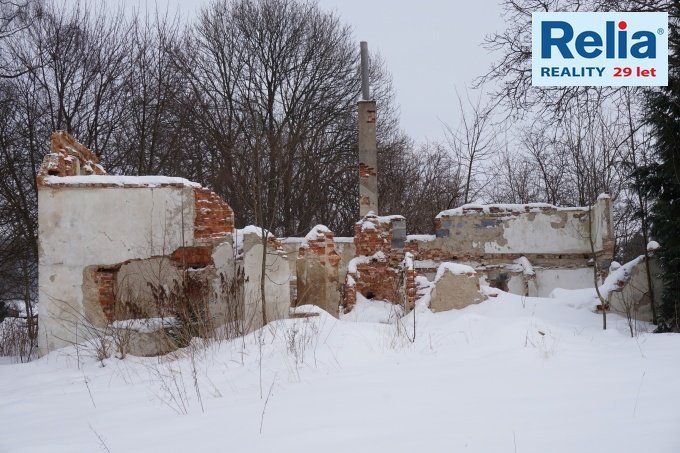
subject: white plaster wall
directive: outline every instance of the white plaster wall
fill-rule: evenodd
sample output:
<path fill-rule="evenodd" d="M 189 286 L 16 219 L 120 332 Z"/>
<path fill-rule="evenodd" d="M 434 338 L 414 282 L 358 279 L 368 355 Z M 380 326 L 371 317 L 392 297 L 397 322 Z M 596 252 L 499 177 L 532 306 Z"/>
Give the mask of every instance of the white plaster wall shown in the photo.
<path fill-rule="evenodd" d="M 519 274 L 511 274 L 510 278 L 508 282 L 508 287 L 509 293 L 518 295 L 523 296 L 525 295 L 525 281 L 523 275 Z"/>
<path fill-rule="evenodd" d="M 335 250 L 341 258 L 338 269 L 339 281 L 344 281 L 346 276 L 348 263 L 351 259 L 355 257 L 355 252 L 356 248 L 352 238 L 348 237 L 336 237 L 334 240 Z M 296 262 L 298 255 L 298 251 L 300 246 L 304 240 L 304 238 L 286 238 L 283 242 L 283 247 L 287 254 L 291 273 L 291 279 L 293 282 L 296 277 Z"/>
<path fill-rule="evenodd" d="M 244 234 L 243 244 L 244 288 L 245 312 L 245 326 L 248 332 L 263 326 L 262 319 L 260 288 L 260 284 L 262 257 L 262 249 L 261 238 L 257 233 Z M 266 268 L 265 293 L 267 322 L 288 317 L 290 306 L 289 280 L 291 275 L 291 271 L 288 258 L 285 253 L 271 251 L 267 252 Z"/>
<path fill-rule="evenodd" d="M 536 213 L 532 220 L 529 214 L 522 214 L 504 223 L 503 236 L 507 242 L 504 246 L 494 242 L 484 242 L 485 253 L 590 253 L 590 248 L 587 235 L 587 221 L 582 221 L 586 216 L 579 219 L 574 217 L 573 212 L 568 212 L 567 223 L 563 226 L 555 227 L 551 224 L 558 224 L 563 220 L 558 213 L 552 214 Z"/>
<path fill-rule="evenodd" d="M 348 239 L 354 239 L 341 237 L 336 239 L 335 244 L 335 249 L 338 254 L 341 258 L 338 267 L 338 277 L 340 282 L 344 282 L 346 278 L 347 271 L 348 265 L 352 258 L 354 258 L 356 254 L 356 249 L 355 245 L 353 241 L 348 241 Z"/>
<path fill-rule="evenodd" d="M 603 249 L 606 243 L 614 240 L 613 235 L 613 226 L 611 222 L 612 216 L 612 210 L 611 199 L 607 197 L 599 197 L 593 209 L 594 225 L 593 223 L 594 246 L 596 251 Z"/>
<path fill-rule="evenodd" d="M 76 341 L 78 333 L 75 328 L 83 321 L 82 296 L 83 270 L 86 266 L 113 264 L 132 259 L 142 259 L 170 253 L 182 245 L 191 245 L 193 237 L 194 205 L 193 189 L 185 187 L 143 188 L 66 188 L 54 189 L 46 187 L 39 190 L 38 199 L 39 234 L 39 313 L 40 319 L 39 345 L 41 354 L 65 346 Z"/>
<path fill-rule="evenodd" d="M 549 213 L 536 213 L 532 220 L 531 214 L 522 214 L 516 217 L 512 217 L 504 225 L 503 237 L 507 240 L 507 244 L 501 245 L 495 242 L 488 242 L 484 244 L 486 253 L 557 253 L 561 254 L 576 253 L 591 253 L 589 236 L 591 233 L 588 222 L 587 208 Z M 611 200 L 606 197 L 598 199 L 592 209 L 592 219 L 593 225 L 592 232 L 595 252 L 600 251 L 604 248 L 605 243 L 612 240 L 613 233 L 611 221 Z M 560 224 L 562 220 L 560 216 L 566 213 L 567 219 L 565 226 L 552 226 Z"/>
<path fill-rule="evenodd" d="M 223 324 L 227 321 L 228 304 L 233 303 L 238 303 L 242 298 L 242 294 L 224 294 L 221 285 L 220 273 L 224 275 L 228 282 L 232 279 L 236 278 L 236 269 L 232 235 L 228 235 L 222 242 L 214 247 L 212 257 L 215 268 L 215 277 L 212 282 L 212 287 L 215 297 L 211 297 L 209 305 L 210 314 L 216 325 Z"/>
<path fill-rule="evenodd" d="M 453 254 L 494 254 L 498 253 L 523 254 L 591 254 L 589 238 L 590 234 L 588 208 L 556 208 L 558 209 L 529 212 L 497 214 L 475 212 L 448 214 L 440 219 L 441 223 L 436 239 L 431 241 L 423 240 L 419 241 L 420 250 L 437 249 Z M 611 199 L 602 196 L 593 207 L 593 235 L 596 253 L 602 250 L 610 251 L 613 244 L 613 232 L 611 220 Z"/>
<path fill-rule="evenodd" d="M 535 282 L 535 288 L 530 284 L 530 296 L 547 297 L 555 288 L 572 289 L 594 288 L 593 273 L 593 268 L 587 266 L 586 268 L 550 269 L 545 269 L 535 268 L 536 275 Z"/>
<path fill-rule="evenodd" d="M 626 284 L 620 291 L 615 291 L 610 294 L 609 299 L 612 310 L 626 316 L 630 314 L 632 318 L 649 322 L 652 321 L 651 299 L 647 277 L 645 260 L 641 262 L 632 268 L 629 281 Z M 656 258 L 650 259 L 650 270 L 656 307 L 660 307 L 662 302 L 663 288 L 663 280 L 659 277 L 660 271 Z"/>

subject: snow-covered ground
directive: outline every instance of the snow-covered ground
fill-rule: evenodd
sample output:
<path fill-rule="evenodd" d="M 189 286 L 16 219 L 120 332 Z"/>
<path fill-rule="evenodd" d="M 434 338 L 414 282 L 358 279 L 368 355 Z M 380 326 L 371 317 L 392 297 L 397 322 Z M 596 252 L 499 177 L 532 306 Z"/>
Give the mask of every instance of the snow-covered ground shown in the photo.
<path fill-rule="evenodd" d="M 642 333 L 631 339 L 625 319 L 609 314 L 609 330 L 601 331 L 601 317 L 591 312 L 592 298 L 587 291 L 560 291 L 555 299 L 525 298 L 501 293 L 485 302 L 461 310 L 433 314 L 421 307 L 417 311 L 413 343 L 413 313 L 390 325 L 361 320 L 361 312 L 376 320 L 375 307 L 359 307 L 356 315 L 338 320 L 312 307 L 320 316 L 278 321 L 247 337 L 186 351 L 182 358 L 107 358 L 104 368 L 86 349 L 68 348 L 27 364 L 0 363 L 0 452 L 6 452 L 281 452 L 557 452 L 676 453 L 680 451 L 680 396 L 677 385 L 680 374 L 680 335 Z"/>

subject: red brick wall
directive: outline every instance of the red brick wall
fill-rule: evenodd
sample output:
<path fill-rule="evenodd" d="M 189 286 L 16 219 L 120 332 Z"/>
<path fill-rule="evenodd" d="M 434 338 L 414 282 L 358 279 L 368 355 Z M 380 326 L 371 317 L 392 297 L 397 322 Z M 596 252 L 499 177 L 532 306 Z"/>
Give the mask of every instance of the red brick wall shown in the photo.
<path fill-rule="evenodd" d="M 234 213 L 230 206 L 225 202 L 216 194 L 208 189 L 204 188 L 194 188 L 195 204 L 194 238 L 199 239 L 223 236 L 223 235 L 234 232 Z"/>
<path fill-rule="evenodd" d="M 360 177 L 364 177 L 375 176 L 377 175 L 376 170 L 375 168 L 368 166 L 364 163 L 360 163 L 359 166 L 359 171 Z"/>
<path fill-rule="evenodd" d="M 415 281 L 416 273 L 415 269 L 409 267 L 406 271 L 406 281 L 405 285 L 406 289 L 407 309 L 412 309 L 415 307 L 416 293 L 417 290 Z"/>
<path fill-rule="evenodd" d="M 358 276 L 354 277 L 356 282 L 356 290 L 360 292 L 364 297 L 388 301 L 394 303 L 401 303 L 400 291 L 401 287 L 400 282 L 400 269 L 391 267 L 385 262 L 376 261 L 369 263 L 357 265 Z"/>
<path fill-rule="evenodd" d="M 346 281 L 344 288 L 343 301 L 346 312 L 349 312 L 356 303 L 356 288 L 354 284 L 351 284 Z"/>
<path fill-rule="evenodd" d="M 170 259 L 179 263 L 184 267 L 204 267 L 213 264 L 212 255 L 212 246 L 195 246 L 193 247 L 180 247 L 171 254 Z"/>
<path fill-rule="evenodd" d="M 354 231 L 354 241 L 356 249 L 356 256 L 370 256 L 380 251 L 384 252 L 386 256 L 391 252 L 391 247 L 392 233 L 389 223 L 378 223 L 376 219 L 374 223 L 376 228 L 366 228 L 362 222 L 355 224 Z"/>
<path fill-rule="evenodd" d="M 346 311 L 349 311 L 356 302 L 356 290 L 365 297 L 388 301 L 397 304 L 402 303 L 403 293 L 403 277 L 402 262 L 404 258 L 404 250 L 392 250 L 391 245 L 393 237 L 392 226 L 390 222 L 379 222 L 376 217 L 367 216 L 355 225 L 354 240 L 356 251 L 356 256 L 371 256 L 381 251 L 385 256 L 385 260 L 374 260 L 368 263 L 357 264 L 357 274 L 349 274 L 355 281 L 355 287 L 345 286 L 344 302 Z M 368 221 L 374 224 L 375 228 L 364 224 Z"/>
<path fill-rule="evenodd" d="M 328 231 L 319 235 L 316 240 L 307 240 L 307 247 L 300 247 L 298 251 L 298 257 L 303 257 L 308 253 L 313 254 L 320 257 L 320 264 L 325 265 L 327 259 L 331 266 L 337 268 L 341 259 L 335 249 L 335 244 L 333 240 L 334 236 L 334 232 Z"/>
<path fill-rule="evenodd" d="M 100 268 L 95 271 L 94 278 L 95 283 L 97 284 L 99 296 L 99 303 L 108 321 L 111 322 L 115 320 L 115 307 L 116 303 L 115 296 L 115 283 L 118 271 L 118 267 L 112 268 Z"/>

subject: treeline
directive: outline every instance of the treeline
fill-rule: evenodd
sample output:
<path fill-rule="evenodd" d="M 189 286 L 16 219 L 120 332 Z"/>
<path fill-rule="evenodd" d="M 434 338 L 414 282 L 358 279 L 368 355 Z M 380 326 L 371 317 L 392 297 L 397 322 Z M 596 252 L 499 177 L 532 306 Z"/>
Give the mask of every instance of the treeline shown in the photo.
<path fill-rule="evenodd" d="M 339 235 L 350 235 L 358 214 L 358 195 L 356 102 L 360 93 L 359 46 L 350 29 L 336 14 L 320 10 L 314 2 L 286 0 L 215 0 L 208 4 L 188 23 L 159 11 L 132 14 L 107 9 L 104 2 L 72 4 L 33 0 L 0 0 L 0 300 L 36 299 L 38 243 L 36 172 L 49 147 L 50 132 L 64 129 L 98 154 L 109 174 L 161 174 L 185 177 L 211 187 L 234 208 L 238 227 L 253 223 L 266 226 L 280 236 L 302 235 L 318 222 L 327 225 Z M 458 180 L 452 177 L 453 160 L 442 150 L 416 152 L 411 140 L 400 130 L 391 79 L 381 58 L 374 54 L 370 72 L 372 92 L 379 105 L 378 134 L 382 208 L 410 215 L 414 231 L 428 231 L 437 212 L 455 205 Z"/>
<path fill-rule="evenodd" d="M 358 214 L 358 195 L 356 102 L 360 94 L 359 47 L 351 29 L 336 14 L 322 10 L 311 0 L 211 0 L 188 22 L 162 12 L 128 13 L 106 9 L 104 2 L 69 4 L 44 0 L 0 0 L 0 299 L 36 300 L 38 243 L 36 174 L 53 130 L 65 130 L 99 155 L 109 174 L 161 174 L 185 177 L 211 187 L 233 207 L 239 228 L 252 223 L 265 226 L 281 237 L 305 234 L 316 223 L 326 224 L 338 235 L 350 235 Z M 613 196 L 615 210 L 616 258 L 624 261 L 644 252 L 646 242 L 654 235 L 651 227 L 655 192 L 644 185 L 643 170 L 656 161 L 654 128 L 648 121 L 644 89 L 579 87 L 537 88 L 531 86 L 531 12 L 544 5 L 531 0 L 502 0 L 508 28 L 489 36 L 485 45 L 496 52 L 497 62 L 479 82 L 478 89 L 487 95 L 459 95 L 460 124 L 446 127 L 446 140 L 417 145 L 400 129 L 398 109 L 387 66 L 378 55 L 372 55 L 371 88 L 378 105 L 379 191 L 381 213 L 406 215 L 411 233 L 429 233 L 436 213 L 469 202 L 545 202 L 566 206 L 589 205 L 604 191 Z M 667 0 L 559 0 L 549 3 L 550 10 L 668 10 L 674 2 Z"/>

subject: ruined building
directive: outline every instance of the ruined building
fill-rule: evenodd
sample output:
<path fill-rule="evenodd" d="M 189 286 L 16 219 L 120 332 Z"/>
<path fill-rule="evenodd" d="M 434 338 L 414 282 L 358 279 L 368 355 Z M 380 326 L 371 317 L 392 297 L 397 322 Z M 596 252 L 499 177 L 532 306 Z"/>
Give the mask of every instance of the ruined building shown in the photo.
<path fill-rule="evenodd" d="M 39 233 L 39 288 L 40 350 L 44 352 L 78 342 L 107 327 L 133 328 L 125 324 L 126 320 L 150 320 L 138 330 L 142 332 L 169 330 L 178 319 L 212 327 L 237 322 L 242 333 L 261 326 L 263 321 L 259 292 L 263 256 L 261 230 L 252 226 L 240 231 L 234 228 L 234 215 L 229 205 L 208 189 L 181 178 L 108 176 L 93 153 L 62 131 L 52 134 L 52 152 L 46 155 L 38 177 Z M 288 284 L 290 272 L 285 254 L 278 239 L 270 235 L 267 240 L 265 292 L 266 298 L 266 320 L 274 320 L 286 316 L 290 304 Z M 139 343 L 135 352 L 146 355 L 158 352 L 158 345 Z"/>
<path fill-rule="evenodd" d="M 362 98 L 358 103 L 359 135 L 359 210 L 361 219 L 356 223 L 353 238 L 338 238 L 324 226 L 317 226 L 302 240 L 290 237 L 283 242 L 293 267 L 293 262 L 298 272 L 290 277 L 294 304 L 316 304 L 332 313 L 351 310 L 358 298 L 388 301 L 410 309 L 422 293 L 430 294 L 430 308 L 436 311 L 458 308 L 485 300 L 479 286 L 486 285 L 523 296 L 547 296 L 556 288 L 574 289 L 589 288 L 604 281 L 612 263 L 614 240 L 611 199 L 603 193 L 593 206 L 564 208 L 542 203 L 520 205 L 504 204 L 479 205 L 471 204 L 439 213 L 434 220 L 434 235 L 407 235 L 407 219 L 398 215 L 378 216 L 376 137 L 376 104 L 370 97 L 368 82 L 368 57 L 366 45 L 362 42 Z M 649 292 L 639 270 L 632 269 L 614 285 L 613 308 L 621 307 L 621 299 L 627 294 L 634 304 L 637 318 L 649 318 Z M 639 290 L 622 290 L 633 275 Z"/>
<path fill-rule="evenodd" d="M 576 289 L 594 287 L 594 263 L 603 271 L 597 278 L 601 282 L 610 267 L 614 242 L 610 197 L 601 195 L 594 206 L 565 208 L 540 203 L 521 205 L 468 205 L 438 213 L 432 235 L 407 235 L 408 220 L 400 215 L 378 216 L 376 137 L 376 104 L 370 97 L 364 65 L 363 99 L 359 101 L 359 218 L 352 237 L 337 237 L 324 225 L 317 225 L 303 238 L 279 239 L 255 226 L 235 230 L 233 210 L 211 190 L 181 178 L 154 176 L 108 176 L 95 155 L 63 131 L 52 134 L 52 151 L 46 155 L 38 177 L 39 224 L 39 346 L 43 353 L 102 334 L 131 331 L 130 352 L 143 355 L 162 353 L 177 347 L 177 326 L 190 327 L 190 335 L 201 335 L 216 327 L 229 326 L 235 334 L 243 334 L 273 320 L 289 316 L 291 307 L 307 304 L 317 305 L 336 317 L 351 310 L 360 299 L 387 301 L 410 309 L 424 293 L 430 294 L 430 308 L 438 312 L 484 301 L 483 284 L 525 296 L 547 296 L 556 288 Z M 631 278 L 644 287 L 639 269 L 627 268 L 613 288 L 620 291 Z M 614 300 L 633 297 L 637 305 L 649 305 L 648 291 L 622 291 Z M 260 284 L 263 268 L 265 308 L 263 313 Z M 362 44 L 362 63 L 368 61 Z"/>

